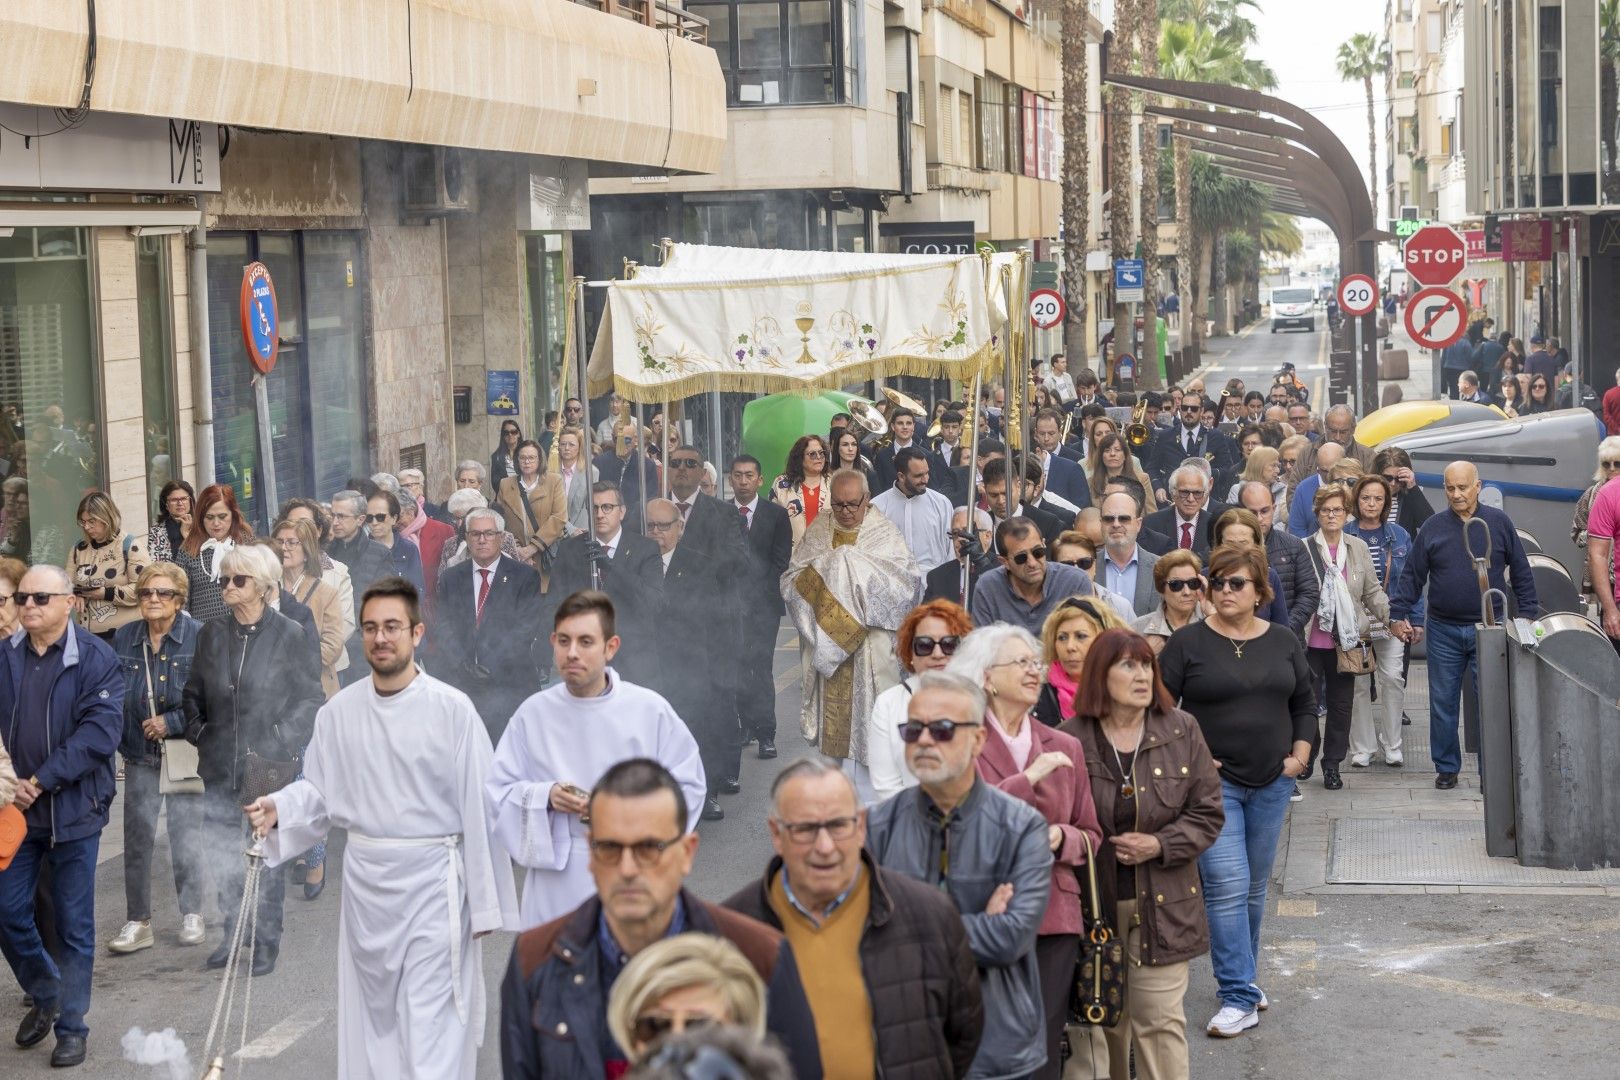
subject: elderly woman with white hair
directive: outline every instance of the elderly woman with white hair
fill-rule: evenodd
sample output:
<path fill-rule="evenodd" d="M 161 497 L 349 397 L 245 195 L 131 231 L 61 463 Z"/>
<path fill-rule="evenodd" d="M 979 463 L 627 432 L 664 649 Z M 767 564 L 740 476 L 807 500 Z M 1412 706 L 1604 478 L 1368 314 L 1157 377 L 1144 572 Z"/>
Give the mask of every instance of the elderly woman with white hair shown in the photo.
<path fill-rule="evenodd" d="M 1035 1075 L 1056 1080 L 1062 1073 L 1061 1045 L 1084 919 L 1075 868 L 1084 866 L 1102 839 L 1083 751 L 1077 738 L 1035 720 L 1034 711 L 1042 691 L 1044 670 L 1040 642 L 1024 628 L 998 623 L 972 631 L 962 641 L 945 671 L 965 677 L 985 689 L 988 701 L 984 726 L 988 736 L 976 764 L 981 778 L 999 790 L 1036 808 L 1048 823 L 1048 845 L 1054 854 L 1047 907 L 1038 932 L 1036 950 L 1047 1031 L 1047 1062 Z"/>
<path fill-rule="evenodd" d="M 242 854 L 247 829 L 241 806 L 291 781 L 313 729 L 315 713 L 325 701 L 316 658 L 300 626 L 274 609 L 270 601 L 281 590 L 282 566 L 270 547 L 261 544 L 241 544 L 222 556 L 219 568 L 226 613 L 203 624 L 182 700 L 187 739 L 198 747 L 198 772 L 204 782 L 204 833 L 215 874 L 219 908 L 227 916 L 221 946 L 207 959 L 209 968 L 222 968 L 232 960 L 233 925 L 241 902 L 245 866 Z M 252 974 L 265 975 L 273 971 L 279 951 L 286 874 L 270 873 L 261 878 Z"/>

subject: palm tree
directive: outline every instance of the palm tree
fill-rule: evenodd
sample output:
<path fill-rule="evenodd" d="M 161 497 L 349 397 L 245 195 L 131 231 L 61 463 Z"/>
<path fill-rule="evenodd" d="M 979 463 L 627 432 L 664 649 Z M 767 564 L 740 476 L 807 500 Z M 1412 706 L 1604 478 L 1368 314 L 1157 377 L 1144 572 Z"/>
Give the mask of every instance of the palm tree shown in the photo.
<path fill-rule="evenodd" d="M 1132 257 L 1134 249 L 1132 183 L 1132 93 L 1124 87 L 1111 86 L 1108 91 L 1108 140 L 1110 167 L 1109 185 L 1111 254 L 1115 261 Z M 1127 74 L 1132 71 L 1134 50 L 1138 40 L 1137 19 L 1139 0 L 1116 0 L 1114 29 L 1108 57 L 1110 73 Z M 1131 350 L 1130 306 L 1116 301 L 1113 306 L 1114 356 Z"/>
<path fill-rule="evenodd" d="M 1261 220 L 1259 230 L 1260 247 L 1265 253 L 1286 256 L 1298 254 L 1303 248 L 1303 237 L 1297 219 L 1280 211 L 1267 210 Z"/>
<path fill-rule="evenodd" d="M 1208 295 L 1212 297 L 1227 284 L 1227 237 L 1229 233 L 1251 233 L 1259 227 L 1272 195 L 1269 188 L 1227 175 L 1207 155 L 1195 154 L 1192 159 L 1191 178 L 1195 285 L 1202 286 L 1207 279 L 1208 289 L 1199 288 L 1199 296 Z"/>
<path fill-rule="evenodd" d="M 1064 326 L 1064 349 L 1072 371 L 1086 366 L 1089 344 L 1085 330 L 1088 286 L 1085 269 L 1089 228 L 1089 172 L 1091 159 L 1088 88 L 1089 80 L 1086 29 L 1089 17 L 1089 0 L 1064 0 L 1061 18 L 1061 47 L 1063 71 L 1064 178 L 1062 188 L 1062 213 L 1064 229 L 1064 291 L 1068 313 Z"/>
<path fill-rule="evenodd" d="M 1142 351 L 1149 360 L 1157 356 L 1157 280 L 1159 269 L 1158 205 L 1159 201 L 1158 162 L 1160 157 L 1157 122 L 1144 116 L 1141 124 L 1139 161 L 1142 178 L 1139 215 L 1141 224 L 1142 252 L 1145 268 L 1142 310 L 1144 333 Z M 1158 74 L 1159 0 L 1138 0 L 1139 8 L 1136 14 L 1138 37 L 1136 48 L 1141 74 L 1152 77 Z M 1150 389 L 1160 386 L 1160 368 L 1157 362 L 1138 362 L 1138 383 Z"/>
<path fill-rule="evenodd" d="M 1387 44 L 1371 33 L 1357 33 L 1339 47 L 1336 59 L 1337 72 L 1344 81 L 1361 80 L 1365 91 L 1367 113 L 1369 148 L 1369 191 L 1372 207 L 1380 205 L 1377 195 L 1378 174 L 1377 169 L 1374 76 L 1385 74 L 1389 66 Z"/>
<path fill-rule="evenodd" d="M 1609 165 L 1604 171 L 1604 202 L 1611 202 L 1620 199 L 1620 164 L 1616 163 L 1617 114 L 1620 114 L 1620 75 L 1616 75 L 1620 62 L 1620 0 L 1599 0 L 1600 46 L 1599 54 L 1600 72 L 1599 117 L 1603 159 Z"/>

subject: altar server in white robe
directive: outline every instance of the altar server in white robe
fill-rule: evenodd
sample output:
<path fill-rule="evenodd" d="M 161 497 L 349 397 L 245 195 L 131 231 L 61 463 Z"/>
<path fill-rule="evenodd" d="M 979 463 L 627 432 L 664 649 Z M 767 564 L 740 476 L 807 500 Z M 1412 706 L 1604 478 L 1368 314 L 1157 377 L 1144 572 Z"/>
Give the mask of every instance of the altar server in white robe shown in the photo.
<path fill-rule="evenodd" d="M 381 578 L 361 599 L 360 632 L 373 676 L 340 690 L 318 713 L 302 779 L 246 808 L 251 823 L 265 837 L 266 866 L 274 868 L 306 851 L 334 826 L 350 830 L 344 857 L 338 957 L 338 1076 L 345 1078 L 407 1078 L 413 1080 L 472 1080 L 486 1023 L 486 986 L 477 939 L 497 929 L 517 929 L 517 905 L 511 863 L 494 842 L 482 795 L 493 752 L 486 729 L 467 695 L 417 669 L 413 655 L 423 633 L 417 592 L 402 578 Z"/>
<path fill-rule="evenodd" d="M 596 893 L 584 820 L 589 791 L 610 767 L 628 758 L 653 758 L 671 772 L 684 790 L 692 828 L 700 818 L 707 788 L 697 743 L 686 725 L 662 695 L 624 680 L 608 665 L 618 648 L 612 600 L 603 592 L 584 590 L 568 596 L 555 611 L 552 641 L 555 668 L 562 681 L 528 698 L 516 711 L 500 740 L 486 789 L 489 813 L 499 840 L 515 862 L 527 871 L 521 902 L 521 928 L 527 930 L 570 912 Z"/>

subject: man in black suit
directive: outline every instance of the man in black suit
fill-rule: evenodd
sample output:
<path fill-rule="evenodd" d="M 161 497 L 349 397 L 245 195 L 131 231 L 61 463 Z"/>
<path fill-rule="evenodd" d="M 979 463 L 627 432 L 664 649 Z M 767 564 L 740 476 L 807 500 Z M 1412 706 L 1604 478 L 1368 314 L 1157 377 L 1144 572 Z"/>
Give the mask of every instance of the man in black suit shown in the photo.
<path fill-rule="evenodd" d="M 493 740 L 497 743 L 513 712 L 527 697 L 541 689 L 540 665 L 531 653 L 541 634 L 541 598 L 539 574 L 531 567 L 501 554 L 504 522 L 496 511 L 481 508 L 470 511 L 464 521 L 469 557 L 446 571 L 438 580 L 434 623 L 429 640 L 433 650 L 435 673 L 470 696 Z"/>
<path fill-rule="evenodd" d="M 613 661 L 614 670 L 631 683 L 654 688 L 659 685 L 659 660 L 656 648 L 656 620 L 662 609 L 663 570 L 656 543 L 625 528 L 627 512 L 624 495 L 618 485 L 601 480 L 592 486 L 592 532 L 562 539 L 553 568 L 550 595 L 559 599 L 583 589 L 600 587 L 614 602 L 621 646 Z M 600 583 L 592 576 L 593 563 Z"/>
<path fill-rule="evenodd" d="M 698 488 L 703 476 L 703 458 L 700 450 L 684 444 L 668 456 L 671 497 L 684 524 L 682 546 L 696 549 L 709 557 L 725 572 L 743 562 L 743 535 L 739 515 L 726 507 L 718 498 L 704 494 Z M 731 581 L 733 575 L 727 572 L 724 580 Z"/>
<path fill-rule="evenodd" d="M 1207 561 L 1210 548 L 1209 535 L 1211 523 L 1230 506 L 1210 499 L 1211 480 L 1208 474 L 1196 465 L 1188 463 L 1173 470 L 1168 479 L 1174 504 L 1150 515 L 1144 521 L 1144 531 L 1150 530 L 1171 537 L 1172 548 L 1190 549 Z"/>
<path fill-rule="evenodd" d="M 612 445 L 594 457 L 591 464 L 597 469 L 599 481 L 618 484 L 625 503 L 625 522 L 632 532 L 639 535 L 641 494 L 644 487 L 650 499 L 661 489 L 657 466 L 639 450 L 639 427 L 626 405 L 625 413 L 615 427 Z"/>
<path fill-rule="evenodd" d="M 734 663 L 738 673 L 736 701 L 743 741 L 758 740 L 758 758 L 771 759 L 777 757 L 775 697 L 773 666 L 777 634 L 785 609 L 779 584 L 792 556 L 792 532 L 789 516 L 781 506 L 757 495 L 763 479 L 761 463 L 750 455 L 738 455 L 730 465 L 732 497 L 729 505 L 734 507 L 746 536 L 746 559 L 740 569 L 735 601 L 741 617 L 741 639 Z"/>
<path fill-rule="evenodd" d="M 675 503 L 657 498 L 647 503 L 647 529 L 659 552 L 663 604 L 658 620 L 657 640 L 660 651 L 660 681 L 652 687 L 666 698 L 697 741 L 707 783 L 703 820 L 718 820 L 724 817 L 717 795 L 739 793 L 740 731 L 735 707 L 734 662 L 738 633 L 737 610 L 729 599 L 730 569 L 684 540 L 684 527 Z"/>
<path fill-rule="evenodd" d="M 1047 544 L 1055 543 L 1057 536 L 1073 524 L 1072 519 L 1066 524 L 1061 518 L 1033 505 L 1033 496 L 1038 490 L 1041 477 L 1039 464 L 1031 460 L 1026 463 L 1025 482 L 1022 489 L 1025 499 L 1015 510 L 1015 516 L 1027 518 L 1035 524 Z M 1005 457 L 987 461 L 983 470 L 983 489 L 991 512 L 998 520 L 1007 516 L 1009 462 Z"/>
<path fill-rule="evenodd" d="M 936 567 L 927 574 L 924 602 L 942 598 L 968 607 L 980 575 L 1000 564 L 989 552 L 992 546 L 992 528 L 990 515 L 982 510 L 973 509 L 975 541 L 971 542 L 954 533 L 965 532 L 969 527 L 968 508 L 962 507 L 955 510 L 951 521 L 952 539 L 958 557 Z M 963 595 L 961 575 L 964 554 L 968 558 L 969 572 L 966 595 Z"/>
<path fill-rule="evenodd" d="M 1207 401 L 1201 394 L 1184 393 L 1178 422 L 1154 440 L 1148 468 L 1149 475 L 1156 487 L 1156 494 L 1161 502 L 1170 501 L 1169 482 L 1171 473 L 1187 458 L 1203 458 L 1210 463 L 1212 475 L 1220 475 L 1233 468 L 1242 457 L 1239 449 L 1230 437 L 1206 425 L 1203 419 Z"/>
<path fill-rule="evenodd" d="M 930 449 L 954 469 L 956 452 L 961 446 L 971 443 L 971 437 L 963 432 L 964 416 L 959 403 L 950 403 L 940 419 L 940 433 L 932 442 Z"/>
<path fill-rule="evenodd" d="M 358 490 L 347 489 L 335 493 L 330 500 L 331 540 L 324 553 L 348 567 L 353 594 L 357 599 L 376 580 L 395 573 L 389 550 L 368 536 L 366 528 L 367 497 Z M 340 681 L 347 686 L 369 671 L 359 634 L 352 634 L 345 645 L 350 659 L 349 666 L 339 674 Z"/>
<path fill-rule="evenodd" d="M 955 467 L 951 470 L 955 479 L 955 486 L 951 495 L 953 506 L 966 506 L 970 501 L 977 502 L 984 463 L 996 457 L 1005 456 L 1005 446 L 998 441 L 981 435 L 976 448 L 976 457 L 972 464 Z"/>
<path fill-rule="evenodd" d="M 873 470 L 872 489 L 879 492 L 893 488 L 896 479 L 895 456 L 901 449 L 914 446 L 928 457 L 930 475 L 943 477 L 950 474 L 954 478 L 948 464 L 916 438 L 917 418 L 907 410 L 897 407 L 892 410 L 889 422 L 893 440 L 889 445 L 877 451 L 873 458 Z M 954 492 L 941 490 L 948 497 L 954 497 Z"/>

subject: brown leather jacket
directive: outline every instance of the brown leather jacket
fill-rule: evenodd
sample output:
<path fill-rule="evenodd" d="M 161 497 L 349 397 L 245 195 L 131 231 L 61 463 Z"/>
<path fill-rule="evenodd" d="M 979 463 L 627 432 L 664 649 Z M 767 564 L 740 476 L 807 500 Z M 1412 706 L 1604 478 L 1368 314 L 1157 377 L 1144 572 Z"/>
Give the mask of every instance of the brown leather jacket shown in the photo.
<path fill-rule="evenodd" d="M 1209 934 L 1197 862 L 1198 856 L 1213 844 L 1224 824 L 1223 793 L 1215 764 L 1195 720 L 1185 712 L 1173 709 L 1168 713 L 1148 712 L 1137 764 L 1137 831 L 1154 835 L 1163 847 L 1159 858 L 1136 868 L 1141 963 L 1163 966 L 1188 960 L 1209 950 Z M 1077 737 L 1084 750 L 1097 814 L 1105 838 L 1096 866 L 1106 914 L 1115 911 L 1117 870 L 1111 838 L 1119 786 L 1103 764 L 1107 740 L 1095 719 L 1071 718 L 1059 728 Z"/>

